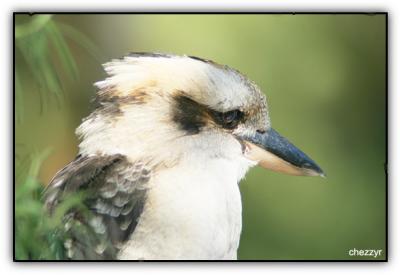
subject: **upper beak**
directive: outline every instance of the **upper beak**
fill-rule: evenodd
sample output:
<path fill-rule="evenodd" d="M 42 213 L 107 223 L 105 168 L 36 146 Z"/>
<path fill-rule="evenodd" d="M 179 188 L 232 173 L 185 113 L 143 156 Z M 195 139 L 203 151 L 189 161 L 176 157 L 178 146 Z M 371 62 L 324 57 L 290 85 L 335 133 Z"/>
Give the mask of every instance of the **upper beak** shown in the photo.
<path fill-rule="evenodd" d="M 279 172 L 292 175 L 307 176 L 320 176 L 325 177 L 324 173 L 320 167 L 310 158 L 286 139 L 280 135 L 274 129 L 270 128 L 266 132 L 262 133 L 258 132 L 251 136 L 244 136 L 240 137 L 246 143 L 246 157 L 257 162 L 261 166 L 268 169 Z"/>

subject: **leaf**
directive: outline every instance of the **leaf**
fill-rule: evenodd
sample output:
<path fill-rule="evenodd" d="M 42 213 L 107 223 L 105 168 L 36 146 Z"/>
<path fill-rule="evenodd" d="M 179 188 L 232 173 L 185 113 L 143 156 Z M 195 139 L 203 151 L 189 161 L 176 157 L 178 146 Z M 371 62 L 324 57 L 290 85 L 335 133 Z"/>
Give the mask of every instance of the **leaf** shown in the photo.
<path fill-rule="evenodd" d="M 30 22 L 15 27 L 15 44 L 27 66 L 28 70 L 34 81 L 38 86 L 40 109 L 41 114 L 45 110 L 51 97 L 48 96 L 53 94 L 57 102 L 61 104 L 65 86 L 60 75 L 64 75 L 68 78 L 75 80 L 79 78 L 79 70 L 74 57 L 65 38 L 68 38 L 82 47 L 99 61 L 101 58 L 102 54 L 96 45 L 82 33 L 70 26 L 53 20 L 51 16 L 35 15 Z M 24 93 L 34 90 L 31 87 L 27 88 L 20 76 L 20 70 L 15 70 L 16 102 L 16 121 L 21 123 L 23 114 L 23 97 Z M 57 72 L 58 67 L 56 61 L 60 62 L 62 71 Z"/>
<path fill-rule="evenodd" d="M 98 46 L 91 41 L 87 36 L 78 30 L 68 25 L 61 22 L 56 22 L 57 25 L 60 29 L 63 34 L 64 35 L 73 41 L 78 44 L 90 54 L 99 62 L 103 59 L 104 53 L 102 53 Z"/>
<path fill-rule="evenodd" d="M 71 208 L 79 208 L 84 209 L 83 201 L 86 195 L 84 192 L 79 192 L 74 195 L 67 198 L 58 205 L 55 211 L 52 216 L 52 221 L 51 226 L 54 227 L 58 226 L 61 223 L 64 216 Z"/>
<path fill-rule="evenodd" d="M 40 32 L 33 36 L 28 36 L 23 38 L 18 41 L 17 46 L 25 61 L 28 66 L 28 71 L 32 74 L 33 78 L 38 85 L 39 97 L 41 105 L 41 112 L 45 107 L 46 90 L 48 86 L 42 71 L 43 63 L 48 63 L 46 56 L 43 51 L 46 45 L 46 37 Z"/>
<path fill-rule="evenodd" d="M 28 23 L 23 24 L 15 26 L 14 38 L 17 39 L 27 36 L 39 31 L 49 22 L 53 15 L 34 15 L 32 20 Z"/>
<path fill-rule="evenodd" d="M 50 155 L 51 151 L 51 149 L 47 149 L 43 151 L 44 152 L 34 154 L 33 158 L 29 172 L 29 176 L 34 177 L 32 178 L 37 178 L 39 171 L 43 161 Z"/>
<path fill-rule="evenodd" d="M 68 76 L 71 75 L 74 79 L 78 79 L 78 69 L 74 59 L 64 38 L 57 26 L 54 22 L 49 22 L 46 27 L 45 30 L 50 40 L 54 44 L 54 48 L 57 54 L 60 59 L 65 71 L 66 71 Z"/>
<path fill-rule="evenodd" d="M 43 206 L 42 205 L 39 201 L 31 200 L 27 200 L 21 205 L 15 209 L 15 216 L 18 217 L 25 216 L 30 216 L 34 217 L 37 213 L 39 213 L 43 210 Z"/>
<path fill-rule="evenodd" d="M 15 200 L 17 201 L 22 198 L 32 193 L 40 187 L 40 185 L 37 179 L 38 174 L 42 163 L 45 158 L 50 154 L 50 150 L 48 149 L 43 152 L 39 154 L 35 154 L 28 170 L 27 175 L 23 181 L 23 183 L 17 186 L 15 194 Z"/>

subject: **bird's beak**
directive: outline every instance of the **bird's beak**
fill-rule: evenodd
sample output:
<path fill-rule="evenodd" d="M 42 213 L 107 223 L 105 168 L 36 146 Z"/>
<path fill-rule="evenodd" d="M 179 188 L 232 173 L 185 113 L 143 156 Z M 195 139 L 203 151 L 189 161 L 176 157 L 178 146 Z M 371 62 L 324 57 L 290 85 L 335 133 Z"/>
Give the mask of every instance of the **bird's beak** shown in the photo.
<path fill-rule="evenodd" d="M 245 154 L 247 158 L 257 162 L 261 167 L 286 174 L 302 176 L 320 176 L 325 177 L 324 173 L 320 167 L 310 158 L 286 139 L 280 135 L 274 129 L 270 128 L 266 132 L 262 133 L 257 132 L 251 136 L 244 136 L 240 137 L 244 142 L 246 146 L 246 150 Z"/>

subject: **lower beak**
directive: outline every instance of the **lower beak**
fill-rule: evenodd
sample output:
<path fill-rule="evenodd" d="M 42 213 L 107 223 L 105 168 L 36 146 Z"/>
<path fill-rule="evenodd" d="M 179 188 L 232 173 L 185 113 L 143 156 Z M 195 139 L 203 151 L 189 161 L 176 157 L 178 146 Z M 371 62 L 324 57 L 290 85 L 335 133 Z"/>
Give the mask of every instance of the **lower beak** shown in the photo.
<path fill-rule="evenodd" d="M 310 158 L 286 139 L 280 135 L 274 129 L 270 128 L 266 132 L 262 133 L 257 132 L 253 135 L 240 137 L 244 142 L 246 146 L 246 157 L 254 161 L 257 161 L 261 167 L 275 171 L 287 174 L 301 176 L 320 176 L 325 177 L 324 173 L 320 167 Z"/>

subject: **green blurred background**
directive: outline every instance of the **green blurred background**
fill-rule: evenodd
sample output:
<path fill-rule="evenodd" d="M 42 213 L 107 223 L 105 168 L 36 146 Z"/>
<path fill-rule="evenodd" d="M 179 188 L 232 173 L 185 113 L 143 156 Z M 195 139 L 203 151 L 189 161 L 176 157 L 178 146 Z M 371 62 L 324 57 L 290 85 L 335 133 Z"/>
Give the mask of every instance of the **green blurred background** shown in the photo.
<path fill-rule="evenodd" d="M 73 132 L 91 109 L 90 101 L 95 91 L 93 83 L 105 77 L 101 64 L 113 58 L 119 58 L 131 51 L 160 52 L 194 55 L 228 65 L 241 71 L 258 84 L 267 96 L 273 127 L 312 157 L 326 172 L 327 178 L 292 177 L 257 168 L 251 170 L 240 185 L 243 203 L 243 228 L 238 259 L 297 260 L 312 260 L 375 259 L 371 257 L 349 257 L 348 249 L 384 249 L 381 259 L 386 258 L 386 186 L 384 165 L 386 158 L 386 43 L 386 15 L 57 15 L 49 18 L 58 33 L 47 33 L 51 36 L 61 35 L 65 40 L 36 40 L 46 22 L 27 35 L 16 36 L 16 133 L 16 161 L 51 147 L 51 152 L 42 164 L 38 177 L 43 184 L 48 183 L 53 174 L 76 156 L 78 141 Z M 16 15 L 17 26 L 28 26 L 36 16 Z M 59 78 L 55 83 L 46 84 L 52 77 Z M 34 51 L 36 43 L 42 43 L 38 50 Z M 41 78 L 41 72 L 49 74 Z M 70 65 L 68 59 L 75 60 Z M 64 41 L 65 45 L 56 43 Z"/>

